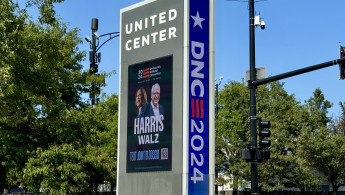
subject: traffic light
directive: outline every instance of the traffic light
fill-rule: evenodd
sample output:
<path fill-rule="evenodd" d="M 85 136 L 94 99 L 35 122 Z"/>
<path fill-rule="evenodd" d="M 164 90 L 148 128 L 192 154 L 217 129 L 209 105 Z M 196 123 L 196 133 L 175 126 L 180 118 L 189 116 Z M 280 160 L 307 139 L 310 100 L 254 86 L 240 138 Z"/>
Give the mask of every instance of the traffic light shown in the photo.
<path fill-rule="evenodd" d="M 343 63 L 339 63 L 340 73 L 340 78 L 338 79 L 344 80 L 345 78 L 345 62 L 341 62 Z M 345 58 L 345 47 L 341 46 L 340 47 L 340 58 Z"/>
<path fill-rule="evenodd" d="M 242 159 L 247 161 L 248 162 L 253 162 L 258 160 L 259 154 L 260 151 L 256 149 L 250 148 L 245 148 L 243 149 L 242 150 Z"/>
<path fill-rule="evenodd" d="M 260 148 L 266 148 L 271 146 L 271 142 L 270 140 L 266 140 L 265 138 L 270 137 L 270 130 L 266 128 L 270 128 L 270 121 L 266 120 L 263 120 L 259 119 L 259 144 Z"/>
<path fill-rule="evenodd" d="M 264 162 L 269 159 L 270 159 L 270 151 L 267 147 L 266 149 L 260 150 L 260 158 L 258 162 Z"/>

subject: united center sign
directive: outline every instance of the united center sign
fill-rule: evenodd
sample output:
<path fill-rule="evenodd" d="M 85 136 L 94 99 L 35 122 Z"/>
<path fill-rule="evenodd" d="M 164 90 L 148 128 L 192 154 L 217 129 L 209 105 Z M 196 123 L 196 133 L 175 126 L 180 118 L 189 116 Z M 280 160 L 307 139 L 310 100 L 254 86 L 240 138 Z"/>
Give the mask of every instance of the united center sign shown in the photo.
<path fill-rule="evenodd" d="M 214 103 L 213 85 L 214 80 L 213 11 L 214 0 L 147 0 L 121 10 L 121 31 L 120 92 L 118 158 L 118 194 L 124 195 L 141 194 L 147 195 L 156 194 L 211 194 L 214 189 Z"/>
<path fill-rule="evenodd" d="M 131 22 L 125 25 L 125 31 L 126 35 L 151 28 L 161 24 L 170 23 L 176 19 L 177 15 L 177 9 L 170 9 L 170 10 L 157 13 L 145 18 L 137 20 L 138 21 Z M 132 39 L 126 40 L 125 47 L 126 51 L 130 51 L 133 49 L 138 49 L 144 47 L 149 46 L 156 43 L 161 42 L 172 39 L 177 37 L 176 34 L 176 26 L 172 26 L 167 29 L 162 29 L 158 31 L 154 31 Z"/>

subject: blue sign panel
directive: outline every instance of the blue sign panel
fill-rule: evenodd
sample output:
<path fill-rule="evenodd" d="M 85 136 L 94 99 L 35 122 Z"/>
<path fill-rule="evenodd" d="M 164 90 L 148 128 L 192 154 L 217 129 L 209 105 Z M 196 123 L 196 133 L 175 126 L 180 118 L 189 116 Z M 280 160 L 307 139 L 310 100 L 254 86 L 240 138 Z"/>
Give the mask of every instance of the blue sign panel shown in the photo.
<path fill-rule="evenodd" d="M 209 0 L 190 0 L 189 21 L 189 92 L 189 152 L 188 169 L 189 173 L 188 178 L 188 195 L 204 195 L 208 194 L 209 188 L 209 9 L 210 5 Z"/>

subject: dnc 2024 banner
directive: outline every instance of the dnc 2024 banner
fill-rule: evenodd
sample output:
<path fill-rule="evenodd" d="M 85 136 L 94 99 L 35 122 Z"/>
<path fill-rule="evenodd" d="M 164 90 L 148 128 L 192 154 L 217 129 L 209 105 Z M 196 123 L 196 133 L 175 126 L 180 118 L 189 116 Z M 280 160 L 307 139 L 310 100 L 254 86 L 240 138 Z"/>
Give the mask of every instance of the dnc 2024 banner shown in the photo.
<path fill-rule="evenodd" d="M 172 166 L 172 73 L 173 55 L 164 57 L 132 65 L 128 67 L 128 110 L 127 133 L 127 173 L 136 172 L 171 171 Z"/>

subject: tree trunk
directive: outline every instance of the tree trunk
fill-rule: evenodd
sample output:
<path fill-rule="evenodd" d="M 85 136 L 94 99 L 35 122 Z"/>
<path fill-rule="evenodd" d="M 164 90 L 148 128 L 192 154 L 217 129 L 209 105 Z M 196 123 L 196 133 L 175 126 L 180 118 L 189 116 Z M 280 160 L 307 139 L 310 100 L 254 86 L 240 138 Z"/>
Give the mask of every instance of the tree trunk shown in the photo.
<path fill-rule="evenodd" d="M 332 183 L 333 193 L 333 195 L 337 195 L 338 188 L 341 186 L 338 186 Z"/>
<path fill-rule="evenodd" d="M 111 183 L 110 186 L 111 184 L 111 189 L 110 187 L 111 191 L 111 195 L 116 195 L 116 191 L 113 190 L 116 188 L 116 185 Z"/>
<path fill-rule="evenodd" d="M 304 184 L 298 184 L 301 194 L 301 195 L 305 195 L 305 188 Z"/>
<path fill-rule="evenodd" d="M 238 191 L 237 187 L 236 189 L 235 187 L 233 190 L 233 195 L 237 195 Z"/>
<path fill-rule="evenodd" d="M 92 187 L 93 192 L 97 192 L 98 183 L 97 185 L 97 183 L 93 183 L 93 189 Z"/>

